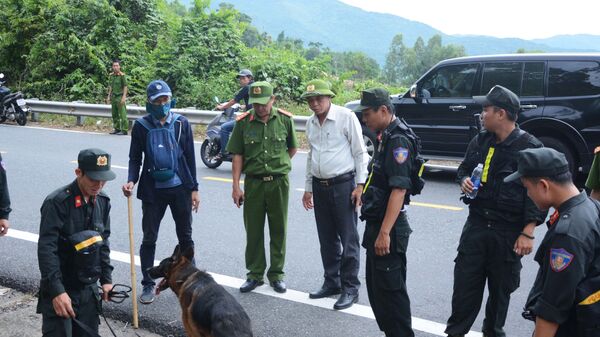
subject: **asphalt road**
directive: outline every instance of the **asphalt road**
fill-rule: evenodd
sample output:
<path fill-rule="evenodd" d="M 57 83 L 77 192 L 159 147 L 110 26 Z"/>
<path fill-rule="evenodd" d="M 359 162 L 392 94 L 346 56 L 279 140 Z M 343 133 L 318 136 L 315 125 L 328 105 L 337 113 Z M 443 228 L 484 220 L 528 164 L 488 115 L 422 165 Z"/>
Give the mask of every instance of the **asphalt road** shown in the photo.
<path fill-rule="evenodd" d="M 322 282 L 322 269 L 313 213 L 305 211 L 301 204 L 306 154 L 298 153 L 294 158 L 290 179 L 291 183 L 286 266 L 288 293 L 282 296 L 276 294 L 267 286 L 260 287 L 257 292 L 241 295 L 237 289 L 245 277 L 244 257 L 245 237 L 241 210 L 234 206 L 231 199 L 231 166 L 228 162 L 214 170 L 204 167 L 197 155 L 201 202 L 200 211 L 193 215 L 197 266 L 211 272 L 238 299 L 251 317 L 256 336 L 282 337 L 295 336 L 358 336 L 362 337 L 381 336 L 370 310 L 364 280 L 364 269 L 361 270 L 361 287 L 359 304 L 348 310 L 339 312 L 330 309 L 336 299 L 319 301 L 309 300 L 307 293 L 319 288 Z M 111 247 L 114 252 L 129 253 L 126 200 L 119 191 L 126 178 L 130 137 L 4 125 L 0 125 L 0 150 L 7 166 L 11 198 L 14 211 L 11 215 L 11 235 L 0 239 L 0 282 L 24 289 L 33 289 L 39 281 L 35 239 L 39 224 L 39 207 L 47 194 L 73 180 L 78 150 L 89 147 L 99 147 L 112 153 L 117 179 L 105 185 L 105 190 L 112 199 L 112 226 Z M 459 200 L 459 189 L 453 181 L 453 173 L 429 171 L 426 175 L 427 184 L 422 195 L 416 197 L 408 212 L 413 231 L 408 250 L 408 288 L 411 299 L 413 322 L 416 336 L 443 336 L 444 324 L 449 315 L 453 281 L 452 274 L 458 239 L 468 211 Z M 169 291 L 161 294 L 152 305 L 140 306 L 140 326 L 165 335 L 181 335 L 180 310 L 175 296 Z M 529 336 L 533 326 L 519 316 L 529 289 L 533 283 L 537 267 L 530 255 L 523 258 L 522 286 L 513 294 L 506 326 L 507 336 Z M 177 242 L 172 219 L 168 211 L 162 224 L 157 245 L 157 259 L 169 256 Z M 116 258 L 113 278 L 115 283 L 130 284 L 130 269 L 127 258 Z M 119 305 L 109 305 L 107 312 L 111 316 L 128 320 L 132 305 L 126 302 Z M 134 204 L 136 255 L 141 241 L 141 203 L 136 199 Z M 480 336 L 483 317 L 481 312 L 470 336 Z M 535 234 L 539 239 L 544 235 L 544 229 L 539 227 Z M 360 222 L 358 231 L 362 234 L 365 225 Z M 139 281 L 141 274 L 138 266 L 137 273 Z M 361 261 L 364 267 L 364 250 Z M 27 233 L 35 234 L 27 239 Z"/>

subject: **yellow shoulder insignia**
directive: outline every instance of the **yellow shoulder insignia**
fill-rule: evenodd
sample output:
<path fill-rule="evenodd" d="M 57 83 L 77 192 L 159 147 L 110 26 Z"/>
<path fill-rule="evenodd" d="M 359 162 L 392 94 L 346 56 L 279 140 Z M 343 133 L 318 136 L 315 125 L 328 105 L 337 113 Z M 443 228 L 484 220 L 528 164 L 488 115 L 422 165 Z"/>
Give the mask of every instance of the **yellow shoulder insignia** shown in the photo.
<path fill-rule="evenodd" d="M 249 115 L 250 114 L 249 110 L 248 112 L 245 112 L 236 117 L 236 121 L 239 121 L 243 119 Z"/>
<path fill-rule="evenodd" d="M 600 146 L 596 147 L 594 150 L 594 154 L 596 154 L 600 153 Z"/>
<path fill-rule="evenodd" d="M 293 117 L 293 114 L 292 113 L 287 111 L 280 108 L 278 108 L 278 112 L 291 118 Z"/>

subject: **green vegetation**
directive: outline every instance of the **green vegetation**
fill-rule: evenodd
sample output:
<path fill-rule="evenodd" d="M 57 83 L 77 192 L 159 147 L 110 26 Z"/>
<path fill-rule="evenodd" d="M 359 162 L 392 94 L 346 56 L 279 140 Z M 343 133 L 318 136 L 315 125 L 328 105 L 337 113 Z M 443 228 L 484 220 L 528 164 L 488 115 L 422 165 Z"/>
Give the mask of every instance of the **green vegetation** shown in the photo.
<path fill-rule="evenodd" d="M 376 61 L 362 52 L 335 52 L 324 46 L 323 42 L 305 42 L 281 32 L 275 39 L 254 27 L 249 16 L 236 10 L 232 5 L 224 3 L 215 9 L 211 9 L 209 0 L 195 0 L 194 6 L 188 8 L 179 1 L 155 0 L 3 0 L 0 4 L 0 70 L 7 75 L 9 85 L 18 90 L 23 90 L 27 96 L 48 100 L 74 100 L 98 103 L 105 99 L 111 60 L 115 58 L 122 60 L 122 68 L 128 76 L 131 103 L 144 104 L 146 85 L 153 79 L 162 78 L 170 84 L 178 100 L 178 106 L 193 106 L 209 110 L 214 106 L 213 97 L 218 96 L 223 100 L 232 96 L 238 88 L 235 77 L 239 68 L 251 68 L 257 80 L 267 80 L 274 84 L 280 105 L 297 114 L 309 114 L 306 104 L 299 99 L 306 82 L 314 78 L 322 78 L 331 82 L 336 96 L 333 102 L 340 104 L 359 98 L 360 90 L 375 86 L 384 86 L 392 93 L 403 93 L 413 80 L 428 68 L 443 58 L 464 55 L 464 49 L 451 45 L 442 47 L 440 35 L 432 37 L 426 45 L 420 37 L 413 48 L 406 48 L 402 42 L 402 34 L 393 40 L 383 72 Z"/>

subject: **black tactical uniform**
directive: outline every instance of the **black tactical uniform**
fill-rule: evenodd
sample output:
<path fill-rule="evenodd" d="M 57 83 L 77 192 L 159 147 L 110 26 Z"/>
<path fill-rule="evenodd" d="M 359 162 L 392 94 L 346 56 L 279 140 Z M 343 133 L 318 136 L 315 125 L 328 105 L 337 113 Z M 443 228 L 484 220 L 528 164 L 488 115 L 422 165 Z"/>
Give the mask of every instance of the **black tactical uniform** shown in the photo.
<path fill-rule="evenodd" d="M 417 155 L 414 147 L 400 127 L 399 119 L 395 119 L 382 134 L 382 138 L 369 167 L 369 177 L 365 186 L 362 198 L 361 220 L 366 220 L 366 225 L 362 245 L 367 250 L 366 269 L 366 283 L 370 303 L 380 329 L 385 332 L 388 337 L 396 336 L 407 337 L 414 336 L 411 326 L 411 318 L 410 303 L 406 286 L 406 253 L 411 229 L 409 225 L 404 207 L 390 232 L 390 254 L 383 256 L 376 256 L 374 249 L 374 245 L 380 230 L 392 189 L 403 189 L 410 190 L 412 186 L 410 175 L 412 168 L 411 157 Z M 409 201 L 409 195 L 408 190 L 405 197 L 405 206 Z"/>
<path fill-rule="evenodd" d="M 560 325 L 555 337 L 564 337 L 587 336 L 591 337 L 600 336 L 600 288 L 600 223 L 598 206 L 583 192 L 559 205 L 557 212 L 548 223 L 549 229 L 536 253 L 535 260 L 540 266 L 534 285 L 530 292 L 526 306 L 534 315 Z M 578 334 L 578 328 L 582 329 L 584 324 L 589 327 L 596 325 L 594 335 L 588 329 L 588 334 Z M 594 286 L 588 283 L 592 278 L 596 279 Z M 577 322 L 578 318 L 586 322 L 582 324 Z M 579 311 L 576 316 L 576 310 L 584 310 L 584 315 Z"/>
<path fill-rule="evenodd" d="M 0 219 L 4 219 L 8 220 L 9 214 L 11 211 L 10 204 L 10 200 L 6 176 L 6 172 L 2 158 L 0 154 Z"/>
<path fill-rule="evenodd" d="M 56 315 L 52 302 L 55 297 L 65 292 L 69 295 L 77 319 L 96 332 L 99 324 L 100 302 L 97 280 L 102 284 L 112 284 L 111 276 L 113 268 L 110 263 L 110 250 L 109 246 L 110 226 L 109 212 L 111 207 L 109 197 L 101 191 L 96 197 L 91 196 L 86 202 L 76 180 L 70 184 L 60 188 L 48 195 L 42 206 L 38 246 L 38 257 L 41 279 L 37 312 L 43 315 L 42 336 L 88 336 L 72 319 L 64 319 Z M 110 170 L 110 164 L 107 160 L 108 154 L 103 157 L 96 162 Z M 81 161 L 81 152 L 79 168 L 84 167 Z"/>
<path fill-rule="evenodd" d="M 462 183 L 479 163 L 484 164 L 481 185 L 475 199 L 462 198 L 469 204 L 469 214 L 460 238 L 454 272 L 454 287 L 452 299 L 452 314 L 448 320 L 446 334 L 460 336 L 469 331 L 479 312 L 487 278 L 489 294 L 482 331 L 489 337 L 505 336 L 503 329 L 509 304 L 510 294 L 519 287 L 521 266 L 520 257 L 513 250 L 514 245 L 525 225 L 532 222 L 541 223 L 545 217 L 545 213 L 541 212 L 527 195 L 526 188 L 515 182 L 504 183 L 503 179 L 517 169 L 517 153 L 522 149 L 542 147 L 542 143 L 530 134 L 517 128 L 503 141 L 497 144 L 494 133 L 485 131 L 479 134 L 470 142 L 465 157 L 458 170 L 458 181 Z"/>

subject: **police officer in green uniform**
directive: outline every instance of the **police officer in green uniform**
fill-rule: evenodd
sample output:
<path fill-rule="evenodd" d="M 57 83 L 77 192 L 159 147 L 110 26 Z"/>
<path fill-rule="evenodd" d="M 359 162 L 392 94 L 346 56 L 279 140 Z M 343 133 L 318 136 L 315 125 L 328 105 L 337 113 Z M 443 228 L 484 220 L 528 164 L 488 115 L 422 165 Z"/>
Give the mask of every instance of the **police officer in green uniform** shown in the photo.
<path fill-rule="evenodd" d="M 6 172 L 5 168 L 5 164 L 0 153 L 0 236 L 6 235 L 10 226 L 8 218 L 11 211 L 10 204 L 10 200 L 7 182 Z"/>
<path fill-rule="evenodd" d="M 585 186 L 591 190 L 591 197 L 597 200 L 600 200 L 600 145 L 594 149 L 594 158 L 588 177 L 586 181 Z"/>
<path fill-rule="evenodd" d="M 530 292 L 525 309 L 525 317 L 535 320 L 535 328 L 534 337 L 600 337 L 600 221 L 599 216 L 600 204 L 588 198 L 585 191 L 580 192 L 573 183 L 567 160 L 563 154 L 549 148 L 521 150 L 518 159 L 518 171 L 507 177 L 505 181 L 515 181 L 519 179 L 527 189 L 528 194 L 540 209 L 555 208 L 554 212 L 547 224 L 549 228 L 535 256 L 535 260 L 540 266 L 535 282 Z"/>
<path fill-rule="evenodd" d="M 380 133 L 380 141 L 369 167 L 369 175 L 365 184 L 362 198 L 361 219 L 367 221 L 362 244 L 366 251 L 366 282 L 369 300 L 379 327 L 388 336 L 408 337 L 412 336 L 410 303 L 406 286 L 406 253 L 411 230 L 407 218 L 405 205 L 409 203 L 409 192 L 413 186 L 410 176 L 412 169 L 412 157 L 417 155 L 416 150 L 400 126 L 400 121 L 396 117 L 387 91 L 381 87 L 362 91 L 360 106 L 355 109 L 362 113 L 362 118 L 369 129 Z"/>
<path fill-rule="evenodd" d="M 128 131 L 128 122 L 125 103 L 128 91 L 127 83 L 125 75 L 121 70 L 120 61 L 115 59 L 112 64 L 112 72 L 109 77 L 109 88 L 107 102 L 110 102 L 112 109 L 112 116 L 114 129 L 110 134 L 127 135 Z"/>
<path fill-rule="evenodd" d="M 542 143 L 537 139 L 517 126 L 516 121 L 520 107 L 520 101 L 516 94 L 498 84 L 492 88 L 486 96 L 475 96 L 474 100 L 483 106 L 482 121 L 485 130 L 471 140 L 464 159 L 458 169 L 457 177 L 463 193 L 469 194 L 473 192 L 474 186 L 470 178 L 473 170 L 479 164 L 483 165 L 481 184 L 474 198 L 463 197 L 464 202 L 469 204 L 469 215 L 464 226 L 458 246 L 458 254 L 455 260 L 452 312 L 447 324 L 446 333 L 451 336 L 464 336 L 470 329 L 480 310 L 485 286 L 487 281 L 489 293 L 482 330 L 486 337 L 505 337 L 503 328 L 507 314 L 510 296 L 520 285 L 521 256 L 532 253 L 535 227 L 543 221 L 545 213 L 539 210 L 527 195 L 524 186 L 514 182 L 503 182 L 504 178 L 517 169 L 517 153 L 524 149 L 542 147 Z"/>
<path fill-rule="evenodd" d="M 263 284 L 263 277 L 266 267 L 264 243 L 264 232 L 265 214 L 268 218 L 270 238 L 270 267 L 267 273 L 267 277 L 275 291 L 282 293 L 286 291 L 286 286 L 283 280 L 284 274 L 285 249 L 289 187 L 288 173 L 291 169 L 291 160 L 297 149 L 297 143 L 292 116 L 289 112 L 273 107 L 275 98 L 271 84 L 267 82 L 255 82 L 250 86 L 249 103 L 253 105 L 252 109 L 238 117 L 226 150 L 233 154 L 232 174 L 233 178 L 233 201 L 239 207 L 244 203 L 243 214 L 247 237 L 247 244 L 245 254 L 246 266 L 248 270 L 246 282 L 240 287 L 240 292 L 248 292 Z M 244 191 L 239 187 L 242 170 L 245 174 Z"/>
<path fill-rule="evenodd" d="M 108 196 L 101 191 L 107 181 L 112 180 L 117 176 L 111 171 L 110 154 L 100 149 L 84 149 L 79 154 L 75 181 L 56 190 L 47 196 L 41 208 L 41 216 L 38 246 L 38 257 L 41 279 L 37 312 L 43 314 L 42 330 L 43 336 L 63 336 L 72 337 L 89 335 L 88 330 L 98 332 L 100 306 L 97 284 L 99 280 L 103 292 L 102 297 L 107 302 L 109 292 L 112 288 L 109 239 L 110 233 L 110 202 Z"/>

